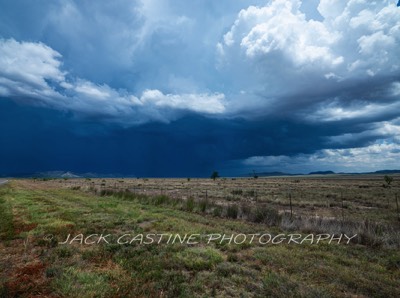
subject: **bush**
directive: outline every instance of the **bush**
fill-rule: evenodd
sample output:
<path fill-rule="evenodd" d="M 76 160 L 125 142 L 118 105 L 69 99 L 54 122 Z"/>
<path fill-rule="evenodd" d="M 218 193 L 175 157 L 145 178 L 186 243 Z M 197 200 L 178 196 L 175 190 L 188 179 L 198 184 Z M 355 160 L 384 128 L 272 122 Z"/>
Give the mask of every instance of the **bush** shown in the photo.
<path fill-rule="evenodd" d="M 163 195 L 161 195 L 154 197 L 153 200 L 154 205 L 164 205 L 168 203 L 169 202 L 169 198 L 167 196 Z"/>
<path fill-rule="evenodd" d="M 102 189 L 100 192 L 100 196 L 110 196 L 114 194 L 114 191 L 112 190 Z"/>
<path fill-rule="evenodd" d="M 265 206 L 261 206 L 254 209 L 253 210 L 250 216 L 250 220 L 257 223 L 266 223 L 269 225 L 279 225 L 281 218 L 277 210 L 269 208 Z"/>
<path fill-rule="evenodd" d="M 245 195 L 245 196 L 250 197 L 254 197 L 256 193 L 254 190 L 250 190 L 246 192 Z"/>
<path fill-rule="evenodd" d="M 213 215 L 217 217 L 219 217 L 223 214 L 222 213 L 223 210 L 221 206 L 215 206 L 213 210 Z"/>
<path fill-rule="evenodd" d="M 246 218 L 250 218 L 248 217 L 251 216 L 252 209 L 251 208 L 248 204 L 244 203 L 241 206 L 242 217 Z"/>
<path fill-rule="evenodd" d="M 237 205 L 235 204 L 231 205 L 230 204 L 227 208 L 227 217 L 230 218 L 236 219 L 238 217 L 239 209 Z"/>
<path fill-rule="evenodd" d="M 209 202 L 207 198 L 205 199 L 203 199 L 199 201 L 199 209 L 201 212 L 205 213 L 209 205 Z"/>
<path fill-rule="evenodd" d="M 186 202 L 185 206 L 185 210 L 191 212 L 194 210 L 195 203 L 193 198 L 191 197 L 187 199 Z"/>
<path fill-rule="evenodd" d="M 242 195 L 243 194 L 243 190 L 241 189 L 235 189 L 231 191 L 232 195 Z"/>

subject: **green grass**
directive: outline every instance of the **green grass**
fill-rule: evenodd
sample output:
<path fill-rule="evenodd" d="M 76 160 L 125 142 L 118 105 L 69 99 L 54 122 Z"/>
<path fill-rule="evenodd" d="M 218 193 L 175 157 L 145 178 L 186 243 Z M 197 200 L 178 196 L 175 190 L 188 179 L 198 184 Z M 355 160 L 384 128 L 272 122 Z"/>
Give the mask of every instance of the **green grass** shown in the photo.
<path fill-rule="evenodd" d="M 54 281 L 53 286 L 56 293 L 64 297 L 69 297 L 73 298 L 78 297 L 109 297 L 115 294 L 112 287 L 110 287 L 109 282 L 109 278 L 106 273 L 101 274 L 93 272 L 84 271 L 78 268 L 71 267 L 66 269 L 62 276 Z"/>
<path fill-rule="evenodd" d="M 189 248 L 177 253 L 175 259 L 177 263 L 183 264 L 184 268 L 188 270 L 200 271 L 203 270 L 211 270 L 215 268 L 215 266 L 223 261 L 223 255 L 216 249 L 209 247 L 204 248 L 200 247 L 195 247 L 193 248 Z"/>
<path fill-rule="evenodd" d="M 4 187 L 0 189 L 0 241 L 12 239 L 14 235 L 14 225 L 13 220 L 12 207 L 11 205 L 6 198 L 9 189 Z"/>
<path fill-rule="evenodd" d="M 144 245 L 136 244 L 119 245 L 114 243 L 98 245 L 58 245 L 70 233 L 75 234 L 107 233 L 118 235 L 125 233 L 174 233 L 187 234 L 281 232 L 278 227 L 269 227 L 264 223 L 265 211 L 260 210 L 260 224 L 209 215 L 194 212 L 194 206 L 176 206 L 168 197 L 160 196 L 152 198 L 129 196 L 122 194 L 111 196 L 99 196 L 80 190 L 49 188 L 34 188 L 34 182 L 14 181 L 9 185 L 0 188 L 0 214 L 1 232 L 0 265 L 8 270 L 0 275 L 0 291 L 10 296 L 29 297 L 32 293 L 25 288 L 22 272 L 28 263 L 40 261 L 46 268 L 31 276 L 30 289 L 35 289 L 35 293 L 45 293 L 63 297 L 264 297 L 400 297 L 400 252 L 396 249 L 367 247 L 362 245 L 290 245 L 262 246 L 258 244 L 233 245 L 201 244 L 196 245 L 178 244 L 171 245 L 161 244 Z M 53 240 L 42 236 L 53 234 Z"/>

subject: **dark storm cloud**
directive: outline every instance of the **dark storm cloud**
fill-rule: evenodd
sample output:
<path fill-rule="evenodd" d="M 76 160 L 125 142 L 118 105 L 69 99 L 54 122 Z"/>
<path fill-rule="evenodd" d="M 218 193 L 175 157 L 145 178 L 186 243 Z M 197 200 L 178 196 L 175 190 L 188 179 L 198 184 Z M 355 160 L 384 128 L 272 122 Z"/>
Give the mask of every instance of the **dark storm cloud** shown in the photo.
<path fill-rule="evenodd" d="M 206 175 L 217 167 L 228 173 L 240 173 L 253 168 L 271 170 L 304 171 L 329 167 L 357 170 L 368 164 L 371 169 L 397 166 L 400 129 L 399 123 L 400 61 L 397 51 L 400 38 L 400 12 L 393 1 L 372 2 L 315 0 L 311 1 L 172 1 L 165 0 L 133 1 L 0 1 L 0 85 L 1 125 L 7 128 L 1 135 L 3 146 L 0 150 L 11 158 L 2 161 L 5 171 L 68 169 L 78 171 L 115 172 L 145 176 L 167 176 Z M 382 158 L 375 158 L 380 151 Z"/>
<path fill-rule="evenodd" d="M 152 123 L 124 129 L 117 125 L 98 124 L 98 122 L 76 122 L 71 114 L 41 108 L 23 107 L 7 101 L 1 101 L 0 115 L 4 129 L 1 135 L 1 144 L 0 153 L 3 157 L 0 162 L 0 168 L 12 173 L 20 173 L 53 170 L 68 170 L 80 173 L 90 172 L 103 173 L 117 173 L 121 175 L 150 176 L 177 176 L 181 177 L 192 176 L 208 176 L 213 169 L 218 169 L 225 175 L 242 173 L 246 171 L 238 163 L 233 173 L 226 161 L 245 159 L 250 156 L 264 155 L 277 156 L 281 155 L 292 156 L 300 152 L 311 154 L 326 144 L 325 136 L 330 135 L 338 135 L 348 131 L 347 126 L 330 125 L 322 126 L 272 119 L 262 121 L 226 120 L 214 120 L 194 115 L 180 119 L 169 124 Z M 370 143 L 370 139 L 353 140 L 342 147 L 358 147 Z M 354 128 L 353 132 L 362 131 Z"/>

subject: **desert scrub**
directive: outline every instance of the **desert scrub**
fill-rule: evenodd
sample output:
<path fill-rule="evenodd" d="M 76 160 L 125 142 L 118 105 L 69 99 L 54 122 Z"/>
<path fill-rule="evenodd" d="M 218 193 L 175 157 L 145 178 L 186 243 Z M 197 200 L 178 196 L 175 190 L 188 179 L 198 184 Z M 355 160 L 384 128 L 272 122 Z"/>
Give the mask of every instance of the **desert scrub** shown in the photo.
<path fill-rule="evenodd" d="M 38 277 L 47 276 L 51 283 L 51 295 L 61 297 L 269 297 L 342 297 L 345 292 L 348 296 L 387 297 L 400 297 L 399 278 L 399 249 L 388 249 L 385 245 L 378 249 L 360 242 L 349 245 L 277 245 L 259 246 L 219 244 L 194 246 L 178 245 L 117 245 L 113 239 L 109 245 L 93 246 L 43 246 L 39 248 L 45 252 L 41 257 L 47 268 L 42 268 Z M 336 231 L 343 228 L 356 233 L 365 227 L 373 237 L 385 237 L 386 231 L 376 227 L 374 222 L 362 224 L 357 213 L 348 213 L 346 220 L 353 220 L 357 225 L 340 219 L 313 219 L 302 209 L 289 220 L 286 215 L 282 215 L 282 222 L 275 226 L 266 226 L 264 220 L 260 223 L 226 218 L 227 202 L 216 207 L 212 192 L 208 192 L 210 203 L 205 214 L 199 212 L 199 201 L 195 201 L 193 212 L 185 212 L 186 201 L 180 196 L 175 200 L 180 202 L 176 208 L 165 208 L 173 203 L 167 202 L 158 205 L 152 200 L 153 196 L 124 191 L 105 197 L 82 191 L 73 191 L 69 188 L 46 188 L 37 182 L 27 183 L 20 179 L 8 185 L 10 193 L 4 193 L 0 211 L 4 212 L 3 203 L 8 203 L 13 211 L 16 231 L 20 222 L 29 224 L 38 223 L 37 227 L 29 232 L 30 236 L 42 236 L 48 232 L 55 234 L 60 242 L 65 239 L 65 233 L 112 233 L 118 236 L 126 232 L 131 233 L 155 232 L 160 233 L 196 233 L 200 234 L 219 233 L 256 233 L 266 231 L 277 234 L 286 230 L 310 233 Z M 21 257 L 22 253 L 13 249 L 10 244 L 11 249 L 0 250 L 0 262 L 7 260 L 14 251 L 14 257 Z M 251 215 L 244 202 L 238 203 L 240 217 L 247 218 Z M 256 205 L 252 203 L 250 213 L 257 207 L 263 206 L 282 211 L 275 203 Z M 313 197 L 303 199 L 313 204 L 322 202 L 317 194 Z M 387 230 L 391 240 L 398 232 L 398 226 L 393 226 L 393 230 Z M 397 220 L 394 213 L 377 213 L 378 219 L 388 215 Z M 27 255 L 37 258 L 37 245 L 31 253 L 28 246 Z M 0 298 L 7 289 L 1 285 L 2 273 L 0 269 Z M 7 242 L 20 245 L 21 237 Z M 37 292 L 43 293 L 50 285 L 43 285 Z M 33 291 L 27 291 L 18 297 L 27 297 Z M 263 202 L 273 198 L 273 194 L 268 194 Z M 323 195 L 323 202 L 334 202 L 326 199 Z M 235 185 L 233 189 L 238 189 L 241 185 Z M 191 185 L 198 182 L 192 179 Z M 363 201 L 364 205 L 373 203 Z M 258 187 L 259 199 L 261 191 Z"/>
<path fill-rule="evenodd" d="M 242 195 L 243 194 L 243 190 L 241 189 L 235 189 L 231 191 L 231 194 L 234 195 Z"/>
<path fill-rule="evenodd" d="M 227 217 L 229 218 L 236 219 L 238 216 L 239 211 L 239 207 L 235 204 L 234 204 L 227 206 Z"/>
<path fill-rule="evenodd" d="M 193 211 L 195 206 L 195 202 L 193 198 L 191 197 L 187 199 L 186 202 L 185 206 L 185 210 L 191 212 Z"/>
<path fill-rule="evenodd" d="M 156 196 L 152 198 L 153 204 L 157 206 L 158 205 L 165 205 L 169 203 L 170 203 L 170 198 L 164 195 L 158 195 L 160 196 Z"/>
<path fill-rule="evenodd" d="M 208 208 L 210 204 L 208 199 L 206 198 L 202 199 L 198 202 L 199 208 L 200 212 L 201 212 L 205 213 Z"/>
<path fill-rule="evenodd" d="M 278 225 L 281 221 L 281 217 L 278 212 L 277 210 L 270 208 L 266 206 L 260 206 L 253 209 L 249 217 L 251 221 L 258 223 L 266 223 L 269 225 L 274 226 Z"/>
<path fill-rule="evenodd" d="M 217 217 L 221 217 L 223 210 L 222 206 L 217 205 L 215 206 L 214 207 L 212 212 L 213 216 Z"/>

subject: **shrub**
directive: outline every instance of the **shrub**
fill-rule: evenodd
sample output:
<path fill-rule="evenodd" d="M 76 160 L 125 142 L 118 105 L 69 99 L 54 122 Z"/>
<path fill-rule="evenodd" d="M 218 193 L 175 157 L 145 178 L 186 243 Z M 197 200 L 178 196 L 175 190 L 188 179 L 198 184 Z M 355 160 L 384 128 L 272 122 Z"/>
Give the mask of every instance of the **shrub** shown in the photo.
<path fill-rule="evenodd" d="M 193 198 L 191 197 L 186 200 L 185 210 L 188 210 L 186 211 L 192 212 L 194 209 L 195 203 Z"/>
<path fill-rule="evenodd" d="M 199 208 L 201 212 L 205 213 L 209 205 L 209 202 L 207 198 L 200 200 L 199 203 Z"/>
<path fill-rule="evenodd" d="M 279 214 L 277 210 L 269 208 L 270 207 L 264 206 L 259 206 L 253 210 L 250 216 L 250 220 L 257 223 L 266 223 L 270 225 L 277 225 L 279 224 L 281 220 L 281 216 Z"/>
<path fill-rule="evenodd" d="M 223 210 L 221 206 L 215 206 L 213 210 L 213 215 L 217 217 L 219 217 L 223 214 L 222 213 Z"/>
<path fill-rule="evenodd" d="M 230 204 L 227 208 L 227 217 L 230 218 L 236 219 L 238 217 L 239 209 L 237 205 L 235 204 L 231 205 Z"/>
<path fill-rule="evenodd" d="M 169 198 L 167 196 L 163 195 L 161 195 L 154 197 L 153 200 L 154 205 L 163 205 L 168 203 L 169 202 Z"/>
<path fill-rule="evenodd" d="M 251 214 L 252 210 L 250 206 L 248 204 L 244 203 L 241 206 L 242 217 L 248 218 Z"/>
<path fill-rule="evenodd" d="M 245 196 L 250 197 L 254 197 L 256 193 L 254 190 L 250 190 L 246 192 L 245 195 Z"/>
<path fill-rule="evenodd" d="M 390 185 L 393 181 L 393 177 L 386 175 L 384 177 L 385 182 L 386 182 L 388 187 L 390 187 Z"/>
<path fill-rule="evenodd" d="M 243 190 L 241 189 L 235 189 L 231 191 L 232 195 L 242 195 L 243 194 Z"/>
<path fill-rule="evenodd" d="M 105 189 L 102 189 L 100 192 L 100 196 L 109 196 L 113 195 L 114 191 Z"/>

